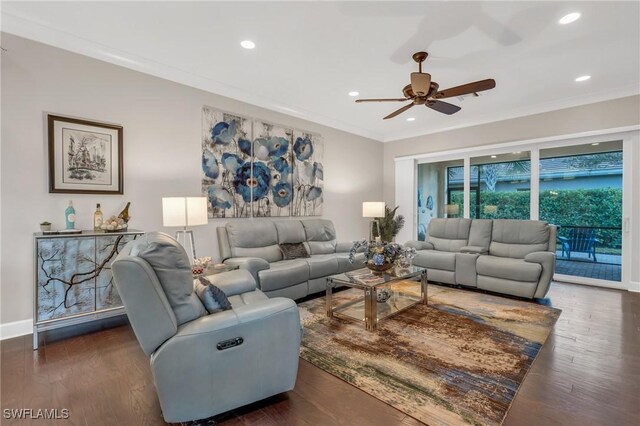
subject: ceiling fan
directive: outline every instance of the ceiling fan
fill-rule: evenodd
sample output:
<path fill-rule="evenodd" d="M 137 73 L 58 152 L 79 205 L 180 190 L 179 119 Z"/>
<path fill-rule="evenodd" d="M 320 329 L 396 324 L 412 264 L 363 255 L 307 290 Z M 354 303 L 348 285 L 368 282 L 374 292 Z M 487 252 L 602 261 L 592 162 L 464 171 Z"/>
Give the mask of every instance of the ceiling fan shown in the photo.
<path fill-rule="evenodd" d="M 416 105 L 423 105 L 436 111 L 449 115 L 456 113 L 461 109 L 460 107 L 440 100 L 439 99 L 461 96 L 469 94 L 477 94 L 477 92 L 493 89 L 496 85 L 494 79 L 486 79 L 438 91 L 439 85 L 435 82 L 431 80 L 431 74 L 422 72 L 422 64 L 428 56 L 428 52 L 416 52 L 412 57 L 419 67 L 419 71 L 411 73 L 411 83 L 403 88 L 404 98 L 378 99 L 357 99 L 355 102 L 359 103 L 364 102 L 403 102 L 410 101 L 412 102 L 384 117 L 384 119 L 390 119 L 406 111 Z"/>

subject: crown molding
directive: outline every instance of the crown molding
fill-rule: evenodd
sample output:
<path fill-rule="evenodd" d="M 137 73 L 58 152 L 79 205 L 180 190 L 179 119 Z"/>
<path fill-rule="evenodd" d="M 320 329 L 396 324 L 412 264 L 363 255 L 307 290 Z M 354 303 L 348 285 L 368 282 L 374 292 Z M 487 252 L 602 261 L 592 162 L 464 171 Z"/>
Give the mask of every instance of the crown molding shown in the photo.
<path fill-rule="evenodd" d="M 375 132 L 361 128 L 334 118 L 308 111 L 303 108 L 263 97 L 234 86 L 173 66 L 151 60 L 90 40 L 75 35 L 71 33 L 50 27 L 21 16 L 15 15 L 2 10 L 2 31 L 8 33 L 106 62 L 174 82 L 240 101 L 277 112 L 323 125 L 377 141 L 382 142 L 383 136 Z"/>

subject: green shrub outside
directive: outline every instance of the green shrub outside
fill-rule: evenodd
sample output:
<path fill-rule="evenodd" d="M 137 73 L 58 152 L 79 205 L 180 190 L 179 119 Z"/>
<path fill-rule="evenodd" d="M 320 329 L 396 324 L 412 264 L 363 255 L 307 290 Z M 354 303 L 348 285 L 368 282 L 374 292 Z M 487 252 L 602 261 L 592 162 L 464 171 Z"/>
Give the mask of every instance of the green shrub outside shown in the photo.
<path fill-rule="evenodd" d="M 620 228 L 622 219 L 622 190 L 614 188 L 598 188 L 600 189 L 546 190 L 540 192 L 539 216 L 541 220 L 561 226 L 558 236 L 568 236 L 569 230 L 568 226 L 612 227 Z M 482 202 L 480 209 L 481 218 L 500 219 L 521 219 L 525 220 L 530 218 L 530 191 L 492 192 L 484 191 L 481 196 Z M 600 241 L 597 247 L 599 252 L 619 253 L 621 246 L 621 231 L 617 229 L 610 230 L 596 229 L 596 238 Z M 451 204 L 459 204 L 461 213 L 463 210 L 463 195 L 459 193 L 452 193 Z M 485 205 L 492 205 L 497 206 L 496 214 L 487 214 L 483 213 Z M 475 194 L 472 192 L 471 207 L 471 218 L 475 217 Z"/>

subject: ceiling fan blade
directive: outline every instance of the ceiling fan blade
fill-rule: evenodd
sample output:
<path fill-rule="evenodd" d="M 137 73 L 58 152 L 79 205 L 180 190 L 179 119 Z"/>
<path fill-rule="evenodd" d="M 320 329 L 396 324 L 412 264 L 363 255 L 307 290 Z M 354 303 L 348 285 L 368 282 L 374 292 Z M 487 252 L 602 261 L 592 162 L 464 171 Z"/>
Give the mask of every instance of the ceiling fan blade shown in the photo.
<path fill-rule="evenodd" d="M 487 90 L 492 89 L 496 86 L 495 80 L 491 79 L 482 80 L 442 90 L 436 93 L 433 97 L 435 99 L 439 99 L 460 96 L 468 94 Z"/>
<path fill-rule="evenodd" d="M 449 115 L 451 115 L 461 110 L 461 107 L 446 102 L 430 100 L 425 104 L 427 107 L 439 112 Z"/>
<path fill-rule="evenodd" d="M 431 78 L 430 74 L 426 73 L 417 72 L 413 72 L 411 75 L 411 87 L 414 94 L 418 96 L 424 96 L 428 93 L 430 88 Z"/>
<path fill-rule="evenodd" d="M 403 102 L 409 100 L 406 98 L 394 98 L 390 99 L 358 99 L 355 101 L 356 103 L 369 102 Z"/>
<path fill-rule="evenodd" d="M 384 119 L 389 119 L 394 117 L 404 112 L 414 106 L 414 104 L 413 102 L 399 109 L 384 117 Z"/>

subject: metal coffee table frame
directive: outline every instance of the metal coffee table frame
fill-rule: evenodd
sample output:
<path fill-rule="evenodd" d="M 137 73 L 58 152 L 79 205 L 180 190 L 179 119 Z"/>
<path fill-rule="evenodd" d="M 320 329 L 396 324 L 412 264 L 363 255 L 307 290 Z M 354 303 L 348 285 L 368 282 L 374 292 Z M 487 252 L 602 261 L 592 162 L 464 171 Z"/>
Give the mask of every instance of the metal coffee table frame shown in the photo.
<path fill-rule="evenodd" d="M 428 290 L 427 269 L 413 266 L 408 269 L 406 273 L 374 273 L 385 280 L 382 282 L 369 284 L 358 281 L 344 273 L 331 276 L 327 278 L 326 299 L 326 311 L 328 317 L 337 317 L 353 321 L 360 321 L 352 316 L 342 314 L 336 311 L 347 304 L 333 306 L 333 289 L 337 286 L 346 286 L 360 289 L 364 291 L 364 299 L 356 299 L 364 301 L 364 319 L 366 331 L 375 331 L 379 320 L 389 318 L 397 314 L 418 304 L 428 304 Z M 414 278 L 420 278 L 420 284 L 421 294 L 419 299 L 388 315 L 382 318 L 378 319 L 377 294 L 379 288 L 389 286 L 394 282 L 413 279 Z M 350 274 L 354 274 L 361 270 L 351 271 Z M 363 270 L 369 271 L 363 267 Z"/>

